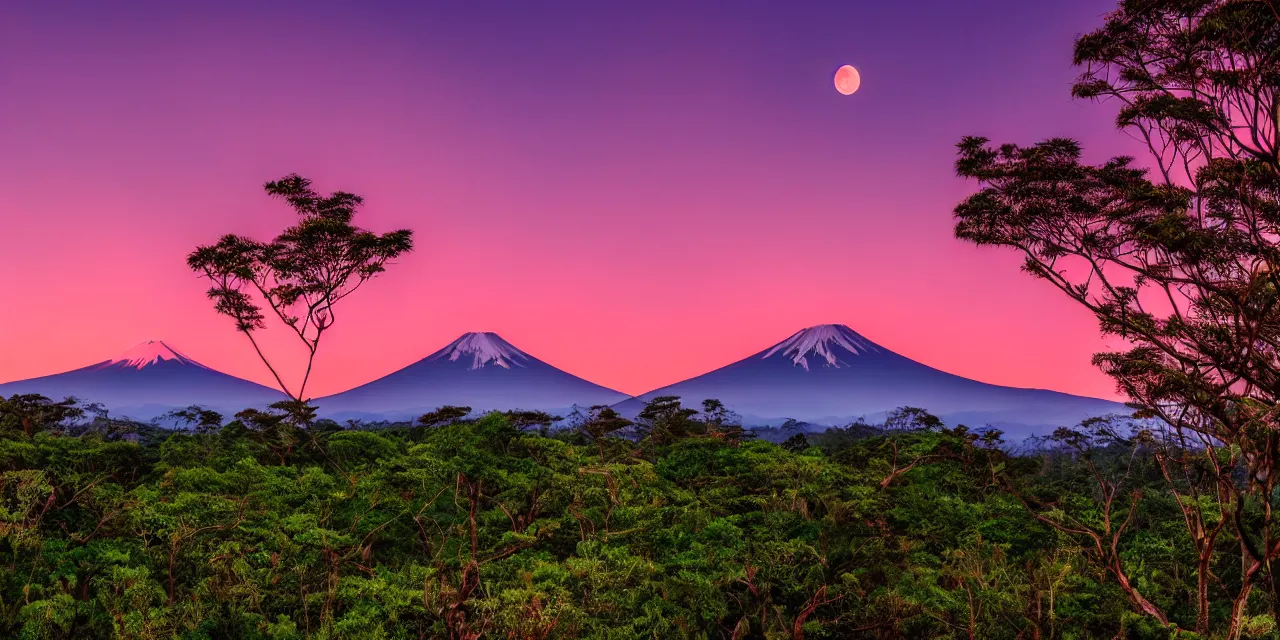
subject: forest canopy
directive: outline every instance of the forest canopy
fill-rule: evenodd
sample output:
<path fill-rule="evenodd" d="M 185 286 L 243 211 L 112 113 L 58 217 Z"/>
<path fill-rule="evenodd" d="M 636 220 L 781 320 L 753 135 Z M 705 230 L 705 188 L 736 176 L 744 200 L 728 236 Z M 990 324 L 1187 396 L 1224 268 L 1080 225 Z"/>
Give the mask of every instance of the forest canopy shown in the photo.
<path fill-rule="evenodd" d="M 1173 452 L 1150 444 L 1124 420 L 1103 420 L 1044 439 L 1018 456 L 994 434 L 947 426 L 916 408 L 897 412 L 883 424 L 860 423 L 819 433 L 791 429 L 751 438 L 711 402 L 701 412 L 664 397 L 638 425 L 599 407 L 557 430 L 521 414 L 494 413 L 475 420 L 453 407 L 419 423 L 350 430 L 322 420 L 303 433 L 281 413 L 249 411 L 228 422 L 195 409 L 183 413 L 191 427 L 176 431 L 68 413 L 51 405 L 21 427 L 33 400 L 0 404 L 0 544 L 6 561 L 0 576 L 0 634 L 6 637 L 243 638 L 604 638 L 1169 637 L 1170 629 L 1196 627 L 1197 551 L 1178 506 L 1187 488 L 1170 489 L 1160 458 Z M 1232 566 L 1240 566 L 1239 544 L 1223 529 L 1210 562 L 1225 582 L 1208 590 L 1213 629 L 1231 625 Z M 1273 629 L 1263 589 L 1253 598 L 1263 613 L 1242 618 L 1242 637 L 1262 637 Z M 1133 606 L 1123 581 L 1170 615 L 1166 626 Z"/>

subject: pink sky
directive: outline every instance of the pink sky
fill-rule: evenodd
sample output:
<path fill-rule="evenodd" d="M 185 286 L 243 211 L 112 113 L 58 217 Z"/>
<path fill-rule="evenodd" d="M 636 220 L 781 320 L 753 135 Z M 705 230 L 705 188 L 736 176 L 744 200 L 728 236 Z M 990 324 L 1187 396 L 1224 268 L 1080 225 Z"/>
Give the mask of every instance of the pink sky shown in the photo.
<path fill-rule="evenodd" d="M 735 361 L 814 323 L 843 323 L 889 349 L 935 367 L 987 382 L 1115 398 L 1111 383 L 1088 363 L 1101 345 L 1093 318 L 1048 286 L 1020 273 L 1016 254 L 966 245 L 952 238 L 951 208 L 973 188 L 952 174 L 953 144 L 966 133 L 1025 143 L 1057 134 L 1081 137 L 1091 157 L 1136 150 L 1109 126 L 1113 110 L 1070 101 L 1070 41 L 1097 23 L 1106 1 L 1051 8 L 993 1 L 990 15 L 938 6 L 923 19 L 881 7 L 832 30 L 827 13 L 775 5 L 739 11 L 688 10 L 677 24 L 651 8 L 611 23 L 590 15 L 581 24 L 528 8 L 475 16 L 459 10 L 324 5 L 295 30 L 289 17 L 234 4 L 205 15 L 159 5 L 137 15 L 61 14 L 38 3 L 18 9 L 0 30 L 0 305 L 0 382 L 53 373 L 106 359 L 145 339 L 162 339 L 208 366 L 267 384 L 271 378 L 227 319 L 213 314 L 201 281 L 184 267 L 185 253 L 228 232 L 267 237 L 291 221 L 288 208 L 263 196 L 261 183 L 297 171 L 325 190 L 346 189 L 366 196 L 362 224 L 374 230 L 415 228 L 418 249 L 349 300 L 321 355 L 311 389 L 317 395 L 341 391 L 410 364 L 467 331 L 490 330 L 551 365 L 624 392 L 640 393 Z M 836 94 L 830 75 L 846 61 L 860 67 L 864 84 L 854 97 Z M 278 330 L 269 348 L 285 358 L 299 355 Z"/>

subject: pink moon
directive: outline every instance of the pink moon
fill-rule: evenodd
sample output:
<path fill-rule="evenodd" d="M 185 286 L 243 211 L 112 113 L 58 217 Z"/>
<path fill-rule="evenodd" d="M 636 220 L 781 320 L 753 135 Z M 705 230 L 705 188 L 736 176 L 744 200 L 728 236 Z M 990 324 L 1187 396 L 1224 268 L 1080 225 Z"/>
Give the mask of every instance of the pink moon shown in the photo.
<path fill-rule="evenodd" d="M 834 79 L 834 83 L 838 92 L 844 95 L 850 95 L 856 92 L 860 86 L 860 74 L 852 65 L 842 65 L 836 72 Z"/>

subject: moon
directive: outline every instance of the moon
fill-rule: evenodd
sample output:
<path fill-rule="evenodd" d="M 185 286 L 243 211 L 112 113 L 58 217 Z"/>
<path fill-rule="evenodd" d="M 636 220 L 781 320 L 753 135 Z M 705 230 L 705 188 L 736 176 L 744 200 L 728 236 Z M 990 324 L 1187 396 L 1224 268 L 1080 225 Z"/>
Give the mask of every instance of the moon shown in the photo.
<path fill-rule="evenodd" d="M 840 67 L 836 72 L 834 78 L 834 83 L 838 92 L 844 95 L 850 95 L 854 93 L 859 89 L 861 81 L 859 72 L 851 65 L 846 64 Z"/>

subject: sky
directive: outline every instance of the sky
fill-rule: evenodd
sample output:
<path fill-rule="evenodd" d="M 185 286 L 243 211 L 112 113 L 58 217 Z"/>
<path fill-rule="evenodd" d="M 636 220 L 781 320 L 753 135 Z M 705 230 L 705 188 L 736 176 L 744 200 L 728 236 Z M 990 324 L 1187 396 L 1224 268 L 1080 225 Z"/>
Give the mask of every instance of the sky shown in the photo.
<path fill-rule="evenodd" d="M 1092 161 L 1137 150 L 1113 125 L 1114 107 L 1071 100 L 1071 41 L 1099 24 L 1113 1 L 1031 2 L 1016 0 L 637 2 L 85 2 L 9 0 L 0 19 L 0 382 L 54 373 L 107 359 L 145 339 L 162 339 L 207 366 L 267 384 L 271 376 L 227 318 L 216 315 L 184 256 L 227 232 L 269 238 L 293 220 L 289 208 L 263 195 L 262 183 L 297 171 L 323 191 L 346 190 L 366 197 L 357 223 L 376 231 L 412 228 L 418 247 L 346 301 L 320 352 L 310 390 L 318 396 L 351 388 L 412 363 L 468 331 L 494 331 L 537 358 L 603 385 L 635 395 L 731 363 L 817 323 L 843 323 L 888 349 L 935 367 L 986 382 L 1116 398 L 1112 383 L 1089 363 L 1103 346 L 1093 317 L 1045 283 L 1021 273 L 1015 253 L 954 240 L 951 211 L 975 186 L 954 175 L 955 143 L 966 134 L 1025 144 L 1056 135 L 1076 137 Z M 265 334 L 268 354 L 296 366 L 302 351 L 279 328 Z M 851 97 L 835 92 L 832 75 L 844 63 L 860 69 L 863 86 Z"/>

